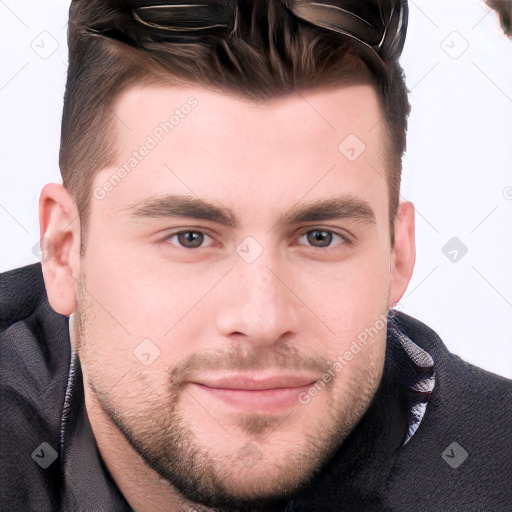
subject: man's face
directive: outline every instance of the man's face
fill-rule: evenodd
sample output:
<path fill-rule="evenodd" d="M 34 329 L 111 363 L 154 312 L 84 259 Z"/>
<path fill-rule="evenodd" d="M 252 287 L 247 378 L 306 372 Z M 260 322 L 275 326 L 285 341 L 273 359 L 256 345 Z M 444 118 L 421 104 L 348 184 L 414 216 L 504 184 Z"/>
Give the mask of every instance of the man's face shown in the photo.
<path fill-rule="evenodd" d="M 84 288 L 77 285 L 76 339 L 87 385 L 87 406 L 93 425 L 124 435 L 141 459 L 189 498 L 214 506 L 230 495 L 240 501 L 294 493 L 342 442 L 364 413 L 379 383 L 384 361 L 391 255 L 382 117 L 375 91 L 369 86 L 357 86 L 292 95 L 272 102 L 251 103 L 198 88 L 151 87 L 126 91 L 116 105 L 118 157 L 115 166 L 102 170 L 95 176 L 86 251 L 79 267 Z"/>

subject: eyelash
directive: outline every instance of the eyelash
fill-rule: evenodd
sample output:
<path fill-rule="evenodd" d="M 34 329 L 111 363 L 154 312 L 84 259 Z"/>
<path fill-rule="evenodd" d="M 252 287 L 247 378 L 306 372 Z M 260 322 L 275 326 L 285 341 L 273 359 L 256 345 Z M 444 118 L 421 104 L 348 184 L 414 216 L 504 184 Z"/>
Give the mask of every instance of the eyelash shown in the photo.
<path fill-rule="evenodd" d="M 327 233 L 340 238 L 342 243 L 337 245 L 353 245 L 354 242 L 347 236 L 332 230 L 324 228 L 318 227 L 306 230 L 297 236 L 300 238 L 308 235 L 307 234 L 315 231 L 319 231 Z M 181 230 L 170 234 L 165 237 L 162 241 L 164 243 L 168 242 L 174 237 L 176 237 L 181 234 L 194 233 L 199 233 L 204 236 L 212 239 L 212 237 L 203 231 L 199 230 L 191 229 Z M 312 245 L 308 247 L 325 250 L 323 251 L 333 250 L 334 248 L 332 244 L 324 247 L 316 247 Z M 178 247 L 187 250 L 193 250 L 197 249 L 206 248 L 202 245 L 197 247 L 188 248 L 178 244 L 175 245 Z"/>

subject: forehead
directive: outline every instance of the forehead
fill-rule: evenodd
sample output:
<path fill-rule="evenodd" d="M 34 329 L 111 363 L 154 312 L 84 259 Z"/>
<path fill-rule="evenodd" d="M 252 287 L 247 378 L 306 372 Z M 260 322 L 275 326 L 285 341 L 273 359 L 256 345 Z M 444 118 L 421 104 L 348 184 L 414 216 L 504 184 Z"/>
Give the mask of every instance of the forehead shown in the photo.
<path fill-rule="evenodd" d="M 194 114 L 187 123 L 202 133 L 214 132 L 227 134 L 244 126 L 244 133 L 258 134 L 260 139 L 267 137 L 280 142 L 291 135 L 298 136 L 328 131 L 338 132 L 338 136 L 351 129 L 358 132 L 362 139 L 370 139 L 370 131 L 382 117 L 376 91 L 372 85 L 364 85 L 323 88 L 306 91 L 297 90 L 291 93 L 272 99 L 251 100 L 244 97 L 200 87 L 149 86 L 143 87 L 133 87 L 122 93 L 114 106 L 114 112 L 120 124 L 120 135 L 135 135 L 132 130 L 148 133 L 159 123 L 169 120 L 175 110 L 181 119 L 189 110 L 186 106 L 193 97 L 198 108 L 194 108 Z M 270 132 L 259 133 L 261 127 L 271 128 Z"/>
<path fill-rule="evenodd" d="M 383 119 L 377 94 L 370 84 L 320 90 L 298 91 L 277 99 L 253 101 L 198 87 L 153 86 L 132 88 L 122 94 L 113 108 L 116 121 L 116 138 L 118 157 L 115 165 L 99 172 L 94 184 L 99 187 L 124 166 L 123 178 L 109 194 L 108 203 L 113 207 L 135 201 L 145 196 L 166 193 L 190 194 L 222 200 L 230 198 L 259 200 L 260 207 L 284 201 L 295 202 L 306 194 L 321 197 L 333 192 L 333 188 L 348 187 L 335 192 L 364 195 L 370 193 L 386 194 L 383 149 Z"/>

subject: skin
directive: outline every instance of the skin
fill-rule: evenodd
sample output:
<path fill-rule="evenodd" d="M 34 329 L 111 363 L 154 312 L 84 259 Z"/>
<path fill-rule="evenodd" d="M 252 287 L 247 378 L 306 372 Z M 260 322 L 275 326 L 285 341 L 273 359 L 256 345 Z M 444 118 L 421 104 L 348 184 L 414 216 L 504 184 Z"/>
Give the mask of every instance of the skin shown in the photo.
<path fill-rule="evenodd" d="M 191 87 L 150 87 L 125 91 L 116 104 L 118 157 L 114 166 L 98 171 L 92 188 L 101 187 L 172 111 L 194 96 L 198 105 L 123 179 L 101 199 L 92 199 L 85 256 L 80 257 L 80 223 L 74 200 L 60 184 L 46 184 L 40 196 L 40 233 L 53 243 L 55 255 L 42 265 L 50 304 L 59 313 L 73 316 L 73 344 L 78 349 L 83 370 L 87 412 L 103 459 L 128 502 L 136 511 L 271 509 L 274 499 L 291 497 L 330 456 L 362 417 L 378 386 L 384 364 L 386 329 L 382 329 L 305 404 L 295 398 L 287 406 L 274 407 L 255 393 L 249 408 L 228 403 L 202 384 L 217 376 L 246 375 L 254 382 L 267 375 L 306 375 L 312 385 L 347 351 L 358 334 L 376 323 L 404 295 L 415 261 L 413 204 L 401 202 L 395 222 L 395 244 L 391 247 L 383 150 L 385 141 L 377 95 L 371 86 L 363 85 L 310 91 L 256 104 L 222 93 Z M 175 194 L 203 199 L 230 210 L 240 221 L 235 228 L 207 219 L 175 217 L 133 217 L 128 208 L 156 195 Z M 283 224 L 280 219 L 293 207 L 337 196 L 365 203 L 373 212 L 374 220 L 352 216 Z M 356 134 L 367 149 L 351 162 L 337 148 L 348 134 Z M 144 339 L 145 348 L 158 356 L 146 366 L 133 354 Z M 259 257 L 249 264 L 236 250 L 238 246 Z M 189 238 L 203 244 L 192 248 L 177 232 L 190 230 Z M 253 245 L 238 245 L 249 236 Z"/>

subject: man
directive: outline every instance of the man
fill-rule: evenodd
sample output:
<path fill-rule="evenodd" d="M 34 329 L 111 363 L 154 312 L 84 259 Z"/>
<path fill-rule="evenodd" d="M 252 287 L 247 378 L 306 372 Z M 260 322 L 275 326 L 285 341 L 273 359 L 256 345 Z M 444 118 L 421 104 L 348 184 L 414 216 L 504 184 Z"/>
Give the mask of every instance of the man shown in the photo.
<path fill-rule="evenodd" d="M 415 264 L 413 204 L 399 201 L 400 174 L 409 106 L 399 58 L 405 39 L 408 6 L 405 1 L 247 2 L 167 2 L 74 0 L 70 12 L 68 80 L 63 117 L 60 166 L 64 185 L 47 184 L 39 198 L 43 263 L 2 274 L 2 506 L 5 510 L 168 511 L 508 510 L 511 505 L 510 381 L 471 365 L 452 355 L 433 331 L 415 319 L 392 310 L 405 291 Z"/>

